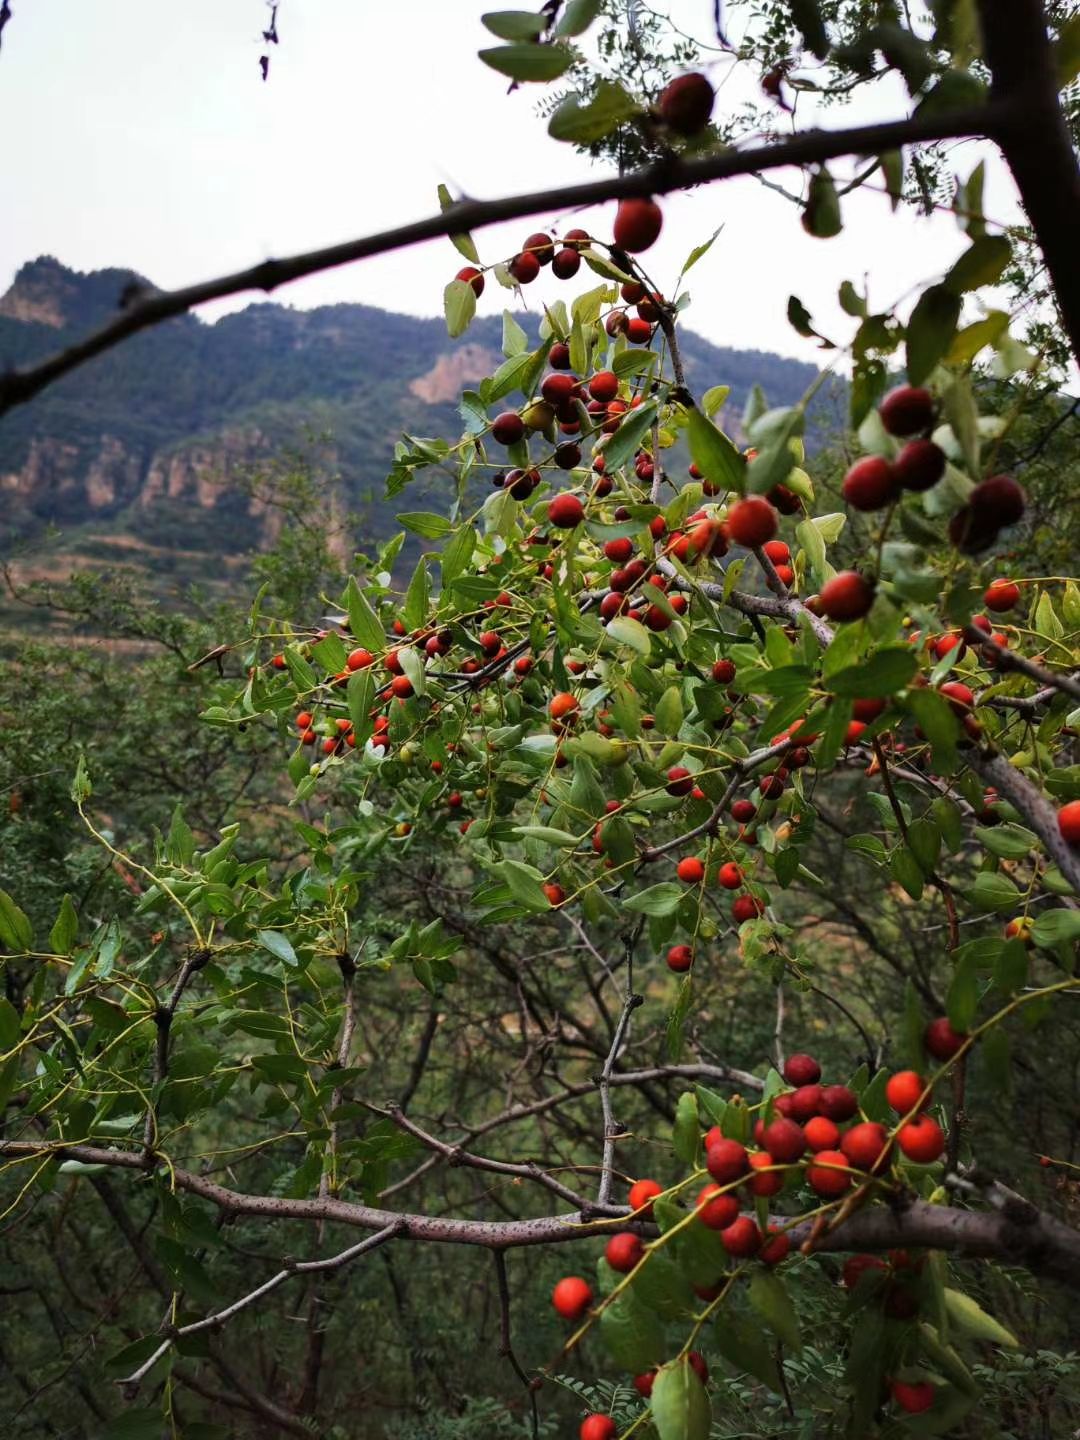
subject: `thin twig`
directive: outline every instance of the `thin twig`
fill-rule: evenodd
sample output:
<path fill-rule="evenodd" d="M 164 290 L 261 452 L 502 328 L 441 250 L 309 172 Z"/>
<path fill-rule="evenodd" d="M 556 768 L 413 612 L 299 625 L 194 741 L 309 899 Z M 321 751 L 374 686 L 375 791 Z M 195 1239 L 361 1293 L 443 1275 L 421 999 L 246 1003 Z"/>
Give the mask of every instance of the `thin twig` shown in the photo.
<path fill-rule="evenodd" d="M 523 1369 L 514 1352 L 512 1341 L 510 1299 L 504 1251 L 497 1249 L 492 1252 L 495 1267 L 500 1307 L 500 1338 L 499 1353 L 507 1359 L 528 1394 L 531 1410 L 531 1427 L 533 1440 L 539 1440 L 539 1418 L 535 1384 Z"/>
<path fill-rule="evenodd" d="M 618 1132 L 611 1103 L 610 1084 L 614 1064 L 628 1029 L 632 1012 L 643 1003 L 643 997 L 633 991 L 633 958 L 635 948 L 644 928 L 645 916 L 641 915 L 633 928 L 624 937 L 626 968 L 626 984 L 623 1005 L 598 1082 L 603 1116 L 603 1151 L 597 1201 L 598 1208 L 609 1205 L 613 1176 L 615 1146 Z"/>
<path fill-rule="evenodd" d="M 385 1107 L 369 1106 L 374 1111 L 389 1118 L 406 1133 L 411 1135 L 427 1148 L 439 1154 L 452 1167 L 466 1167 L 531 1180 L 572 1205 L 580 1211 L 601 1210 L 614 1214 L 623 1214 L 625 1207 L 594 1205 L 550 1175 L 534 1162 L 519 1163 L 502 1161 L 470 1152 L 457 1145 L 442 1141 L 425 1130 L 413 1120 L 405 1115 L 396 1103 L 390 1102 Z"/>
<path fill-rule="evenodd" d="M 286 1260 L 282 1269 L 265 1282 L 223 1309 L 201 1320 L 172 1329 L 160 1346 L 133 1373 L 117 1381 L 128 1399 L 134 1398 L 143 1379 L 176 1340 L 208 1330 L 219 1329 L 235 1315 L 266 1296 L 294 1275 L 335 1270 L 347 1264 L 405 1231 L 406 1225 L 402 1218 L 336 1255 L 322 1260 L 302 1261 Z"/>

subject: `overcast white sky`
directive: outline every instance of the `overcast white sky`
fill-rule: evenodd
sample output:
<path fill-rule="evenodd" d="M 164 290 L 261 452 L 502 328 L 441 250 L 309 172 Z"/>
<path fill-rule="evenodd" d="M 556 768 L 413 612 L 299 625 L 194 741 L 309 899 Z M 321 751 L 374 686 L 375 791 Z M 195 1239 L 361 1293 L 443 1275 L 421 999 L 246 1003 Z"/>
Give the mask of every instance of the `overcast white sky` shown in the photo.
<path fill-rule="evenodd" d="M 549 137 L 535 110 L 539 86 L 505 95 L 505 82 L 474 57 L 492 39 L 478 22 L 484 0 L 282 0 L 269 84 L 258 79 L 263 0 L 16 0 L 0 54 L 0 123 L 4 160 L 0 292 L 25 260 L 47 252 L 78 270 L 125 265 L 170 288 L 266 258 L 339 241 L 431 212 L 438 182 L 479 197 L 552 186 L 600 172 Z M 686 322 L 716 343 L 770 349 L 812 360 L 816 350 L 785 323 L 786 296 L 796 291 L 824 328 L 851 333 L 834 300 L 839 281 L 873 271 L 876 303 L 884 305 L 947 268 L 964 244 L 951 217 L 894 219 L 880 194 L 845 202 L 845 234 L 829 243 L 805 236 L 789 203 L 747 178 L 665 201 L 665 232 L 649 255 L 649 268 L 662 285 L 673 281 L 688 251 L 723 222 L 724 234 L 690 277 L 694 304 Z M 438 241 L 311 278 L 277 292 L 274 300 L 299 307 L 358 300 L 419 315 L 439 313 L 442 286 L 461 263 L 448 241 Z M 488 229 L 477 238 L 485 261 L 510 255 L 532 225 Z M 708 38 L 712 0 L 670 0 L 669 10 L 686 30 Z M 853 116 L 829 115 L 826 124 L 903 114 L 904 95 L 894 92 Z M 988 214 L 1007 219 L 1015 213 L 1009 181 L 998 173 L 988 195 Z M 480 310 L 498 313 L 505 294 L 490 283 Z M 612 209 L 571 221 L 609 231 Z M 551 294 L 558 285 L 546 274 L 525 295 Z M 724 105 L 751 79 L 740 74 L 720 95 Z M 957 162 L 966 174 L 978 156 L 970 144 Z"/>

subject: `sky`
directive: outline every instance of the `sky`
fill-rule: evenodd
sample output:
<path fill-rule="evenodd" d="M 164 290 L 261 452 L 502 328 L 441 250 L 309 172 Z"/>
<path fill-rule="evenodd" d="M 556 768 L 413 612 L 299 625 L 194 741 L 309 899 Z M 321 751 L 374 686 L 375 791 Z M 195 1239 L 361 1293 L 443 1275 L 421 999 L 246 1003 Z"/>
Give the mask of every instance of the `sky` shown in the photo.
<path fill-rule="evenodd" d="M 3 222 L 0 226 L 0 294 L 23 262 L 44 252 L 77 269 L 128 266 L 167 289 L 401 223 L 437 210 L 436 186 L 481 198 L 572 183 L 604 172 L 549 136 L 535 109 L 543 87 L 527 86 L 508 96 L 505 81 L 475 58 L 477 50 L 495 42 L 479 22 L 484 0 L 282 0 L 268 84 L 259 80 L 260 33 L 268 12 L 258 0 L 16 0 L 0 53 L 0 136 L 4 137 Z M 805 236 L 791 203 L 747 177 L 664 200 L 664 233 L 648 255 L 648 269 L 662 286 L 672 283 L 689 251 L 722 224 L 722 235 L 689 277 L 692 305 L 685 323 L 717 344 L 771 350 L 812 361 L 817 351 L 785 321 L 787 296 L 796 292 L 824 331 L 846 340 L 854 327 L 835 301 L 839 281 L 873 275 L 872 303 L 885 307 L 946 270 L 965 245 L 952 217 L 893 216 L 881 194 L 858 195 L 845 203 L 845 231 L 831 242 Z M 443 286 L 462 262 L 446 239 L 310 277 L 276 292 L 273 300 L 299 308 L 353 300 L 420 315 L 439 314 Z M 822 121 L 829 126 L 901 116 L 906 97 L 896 89 Z M 485 262 L 511 256 L 535 224 L 516 222 L 477 234 Z M 655 0 L 688 32 L 710 39 L 711 0 Z M 1009 179 L 994 165 L 986 213 L 1006 221 L 1017 214 Z M 610 233 L 614 205 L 569 217 L 555 210 L 536 219 Z M 735 104 L 753 79 L 742 66 L 721 91 L 718 105 Z M 528 305 L 566 292 L 547 272 L 524 295 Z M 480 304 L 481 313 L 498 313 L 507 295 L 491 282 Z M 248 295 L 202 309 L 205 319 L 265 297 Z M 966 175 L 982 148 L 969 141 L 955 157 Z M 718 84 L 728 62 L 714 55 L 704 67 Z M 796 171 L 777 176 L 797 185 Z"/>

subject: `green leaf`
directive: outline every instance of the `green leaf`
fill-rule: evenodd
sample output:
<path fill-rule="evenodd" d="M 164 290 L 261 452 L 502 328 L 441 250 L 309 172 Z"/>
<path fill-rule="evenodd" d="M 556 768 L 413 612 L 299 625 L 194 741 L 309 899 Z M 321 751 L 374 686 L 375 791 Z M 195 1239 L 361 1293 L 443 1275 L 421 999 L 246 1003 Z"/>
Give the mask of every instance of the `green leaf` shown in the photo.
<path fill-rule="evenodd" d="M 654 718 L 656 727 L 663 736 L 676 736 L 682 726 L 684 714 L 680 687 L 672 685 L 665 690 L 656 704 Z"/>
<path fill-rule="evenodd" d="M 817 333 L 812 324 L 812 317 L 799 298 L 791 294 L 788 301 L 786 314 L 789 324 L 804 338 L 817 338 Z"/>
<path fill-rule="evenodd" d="M 0 888 L 0 943 L 11 952 L 22 952 L 31 949 L 33 937 L 31 925 L 27 916 L 6 891 Z"/>
<path fill-rule="evenodd" d="M 579 842 L 579 837 L 574 835 L 567 831 L 552 827 L 536 825 L 523 825 L 514 828 L 514 834 L 520 838 L 537 840 L 557 848 L 574 848 Z"/>
<path fill-rule="evenodd" d="M 444 287 L 444 313 L 448 334 L 452 339 L 460 336 L 468 327 L 476 313 L 476 295 L 471 282 L 455 278 Z"/>
<path fill-rule="evenodd" d="M 961 447 L 966 465 L 971 474 L 978 474 L 980 454 L 979 418 L 978 409 L 970 376 L 964 373 L 955 379 L 943 395 L 943 411 Z M 970 615 L 964 615 L 965 621 Z"/>
<path fill-rule="evenodd" d="M 845 313 L 854 318 L 866 318 L 868 312 L 865 299 L 857 293 L 852 282 L 845 280 L 840 285 L 838 294 L 839 302 Z"/>
<path fill-rule="evenodd" d="M 356 745 L 361 748 L 373 732 L 373 719 L 371 715 L 375 691 L 375 684 L 370 669 L 352 673 L 346 685 L 346 697 Z"/>
<path fill-rule="evenodd" d="M 77 804 L 84 803 L 92 794 L 92 784 L 84 756 L 80 753 L 70 791 L 72 800 Z"/>
<path fill-rule="evenodd" d="M 396 515 L 397 522 L 405 528 L 427 539 L 440 538 L 450 533 L 454 528 L 451 522 L 441 515 L 431 512 L 409 512 Z"/>
<path fill-rule="evenodd" d="M 507 41 L 532 41 L 538 39 L 545 29 L 548 22 L 547 15 L 534 11 L 508 11 L 504 12 L 489 12 L 481 16 L 481 23 L 498 38 Z"/>
<path fill-rule="evenodd" d="M 100 1432 L 101 1440 L 160 1440 L 162 1432 L 162 1420 L 161 1409 L 157 1406 L 128 1410 L 108 1421 L 104 1429 Z"/>
<path fill-rule="evenodd" d="M 972 1338 L 1008 1348 L 1019 1348 L 1019 1341 L 1012 1333 L 987 1313 L 968 1295 L 947 1287 L 944 1291 L 945 1305 L 951 1322 Z"/>
<path fill-rule="evenodd" d="M 888 369 L 881 360 L 859 357 L 854 365 L 850 397 L 849 422 L 852 429 L 857 430 L 883 394 L 888 380 Z"/>
<path fill-rule="evenodd" d="M 990 236 L 984 235 L 973 242 L 969 248 L 956 262 L 945 277 L 944 285 L 957 293 L 973 290 L 997 282 L 1011 260 L 1011 244 L 1004 235 Z"/>
<path fill-rule="evenodd" d="M 386 647 L 386 637 L 376 614 L 366 596 L 356 583 L 355 577 L 350 577 L 345 593 L 344 607 L 348 615 L 350 631 L 360 645 L 379 655 Z"/>
<path fill-rule="evenodd" d="M 402 610 L 402 619 L 408 629 L 417 629 L 426 621 L 430 598 L 430 587 L 426 557 L 421 556 L 415 568 L 407 589 Z"/>
<path fill-rule="evenodd" d="M 258 930 L 255 937 L 260 946 L 292 969 L 299 969 L 299 961 L 291 943 L 285 934 L 278 930 Z"/>
<path fill-rule="evenodd" d="M 1027 948 L 1021 939 L 1014 937 L 1003 942 L 993 969 L 993 984 L 995 989 L 1006 995 L 1012 995 L 1026 982 L 1028 973 L 1028 957 Z"/>
<path fill-rule="evenodd" d="M 557 106 L 548 124 L 548 134 L 556 140 L 581 144 L 592 144 L 608 135 L 621 124 L 639 111 L 638 103 L 619 85 L 606 80 L 600 82 L 592 99 L 583 105 L 578 94 L 569 95 Z"/>
<path fill-rule="evenodd" d="M 1005 312 L 994 310 L 982 318 L 958 331 L 950 345 L 945 357 L 946 362 L 952 364 L 966 364 L 987 345 L 996 345 L 1007 330 L 1009 317 Z"/>
<path fill-rule="evenodd" d="M 832 238 L 841 233 L 843 226 L 839 197 L 832 176 L 824 164 L 811 174 L 802 220 L 804 229 L 810 234 L 818 238 Z"/>
<path fill-rule="evenodd" d="M 494 866 L 494 873 L 498 874 L 506 883 L 514 899 L 519 903 L 534 911 L 546 911 L 552 907 L 543 889 L 544 875 L 534 867 L 518 861 L 506 859 Z"/>
<path fill-rule="evenodd" d="M 924 1062 L 923 1048 L 923 1037 L 926 1023 L 918 993 L 910 977 L 905 983 L 904 1010 L 902 1033 L 903 1039 L 903 1054 L 909 1068 L 920 1071 Z"/>
<path fill-rule="evenodd" d="M 1071 84 L 1080 72 L 1080 15 L 1072 14 L 1062 23 L 1054 49 L 1059 84 L 1062 89 Z"/>
<path fill-rule="evenodd" d="M 783 1388 L 776 1360 L 763 1332 L 743 1317 L 725 1310 L 719 1316 L 712 1335 L 712 1342 L 726 1361 L 738 1371 L 750 1374 L 775 1393 L 782 1394 Z"/>
<path fill-rule="evenodd" d="M 688 438 L 691 457 L 704 477 L 722 490 L 734 490 L 741 494 L 745 483 L 746 464 L 731 440 L 697 407 L 688 410 Z"/>
<path fill-rule="evenodd" d="M 894 847 L 890 855 L 889 862 L 890 873 L 913 900 L 918 900 L 922 895 L 924 884 L 924 878 L 922 869 L 913 855 L 906 845 L 901 844 Z"/>
<path fill-rule="evenodd" d="M 341 672 L 346 667 L 347 653 L 340 636 L 334 632 L 330 632 L 312 646 L 311 654 L 313 659 L 328 672 L 335 675 Z"/>
<path fill-rule="evenodd" d="M 964 836 L 963 819 L 959 808 L 950 800 L 944 796 L 938 796 L 931 805 L 931 810 L 939 827 L 945 847 L 951 852 L 956 852 L 962 845 Z"/>
<path fill-rule="evenodd" d="M 971 1029 L 978 1006 L 979 996 L 979 985 L 977 969 L 977 954 L 973 951 L 966 951 L 958 962 L 946 996 L 946 1012 L 950 1024 L 957 1032 L 966 1033 Z"/>
<path fill-rule="evenodd" d="M 832 676 L 828 682 L 833 694 L 855 698 L 879 698 L 891 696 L 910 682 L 918 668 L 918 662 L 910 647 L 881 649 L 857 665 L 849 667 Z"/>
<path fill-rule="evenodd" d="M 632 1290 L 641 1303 L 663 1320 L 674 1320 L 694 1311 L 696 1304 L 690 1282 L 681 1270 L 663 1251 L 651 1253 L 647 1264 L 640 1266 L 631 1283 Z"/>
<path fill-rule="evenodd" d="M 448 238 L 463 257 L 475 265 L 479 265 L 479 256 L 471 236 L 466 232 L 450 234 Z M 445 184 L 440 184 L 437 188 L 437 192 L 440 208 L 444 212 L 453 208 L 456 203 Z"/>
<path fill-rule="evenodd" d="M 1018 907 L 1021 903 L 1021 895 L 1015 884 L 1003 874 L 990 871 L 980 871 L 967 891 L 967 897 L 976 909 L 994 912 L 1004 912 Z"/>
<path fill-rule="evenodd" d="M 5 997 L 0 997 L 0 1050 L 6 1051 L 11 1049 L 17 1044 L 21 1031 L 21 1022 L 19 1013 L 11 1002 Z"/>
<path fill-rule="evenodd" d="M 635 410 L 627 412 L 618 429 L 604 447 L 605 472 L 610 474 L 634 455 L 649 431 L 658 413 L 658 400 L 652 399 Z"/>
<path fill-rule="evenodd" d="M 687 1165 L 693 1165 L 696 1159 L 700 1140 L 700 1128 L 696 1098 L 692 1092 L 684 1092 L 678 1099 L 673 1129 L 673 1147 L 677 1158 Z"/>
<path fill-rule="evenodd" d="M 724 227 L 722 225 L 713 232 L 709 239 L 694 247 L 685 261 L 679 276 L 680 281 L 695 264 L 708 253 Z M 708 415 L 714 414 L 718 404 L 711 406 L 707 403 L 709 395 L 716 390 L 723 390 L 728 393 L 731 387 L 717 386 L 708 391 L 702 399 L 702 407 Z"/>
<path fill-rule="evenodd" d="M 820 531 L 810 520 L 802 520 L 796 527 L 795 533 L 797 542 L 806 553 L 815 582 L 821 586 L 829 577 L 829 572 L 825 544 Z"/>
<path fill-rule="evenodd" d="M 758 1269 L 752 1276 L 748 1289 L 749 1302 L 782 1342 L 796 1353 L 801 1352 L 802 1346 L 801 1334 L 796 1310 L 787 1289 L 779 1276 L 771 1271 Z"/>
<path fill-rule="evenodd" d="M 708 1440 L 711 1423 L 711 1410 L 708 1394 L 686 1358 L 663 1365 L 656 1375 L 651 1396 L 652 1418 L 660 1440 Z"/>
<path fill-rule="evenodd" d="M 1008 1036 L 1003 1026 L 997 1025 L 982 1036 L 978 1049 L 978 1056 L 981 1067 L 990 1085 L 990 1093 L 997 1095 L 1009 1093 L 1012 1082 L 1012 1069 Z"/>
<path fill-rule="evenodd" d="M 622 899 L 621 904 L 627 910 L 652 916 L 662 916 L 674 913 L 687 891 L 686 887 L 672 882 L 661 882 L 638 893 Z"/>
<path fill-rule="evenodd" d="M 1015 859 L 1029 857 L 1039 846 L 1038 837 L 1025 827 L 1011 823 L 997 826 L 976 826 L 973 834 L 989 852 L 1002 858 Z"/>
<path fill-rule="evenodd" d="M 1080 939 L 1080 910 L 1054 909 L 1042 912 L 1032 927 L 1032 939 L 1039 948 L 1051 949 L 1060 944 L 1073 942 Z"/>
<path fill-rule="evenodd" d="M 564 73 L 574 63 L 575 53 L 568 47 L 562 46 L 519 43 L 479 51 L 479 59 L 498 72 L 520 82 L 544 82 L 552 80 Z"/>
<path fill-rule="evenodd" d="M 651 649 L 651 637 L 649 631 L 638 621 L 629 616 L 617 616 L 607 623 L 607 634 L 621 644 L 628 646 L 644 659 L 649 656 Z"/>
<path fill-rule="evenodd" d="M 504 356 L 508 358 L 525 353 L 528 349 L 528 337 L 509 310 L 504 310 L 503 316 L 502 348 Z"/>
<path fill-rule="evenodd" d="M 50 932 L 50 944 L 54 953 L 60 955 L 71 955 L 78 934 L 78 918 L 70 895 L 65 893 L 56 919 Z"/>
<path fill-rule="evenodd" d="M 477 539 L 476 529 L 470 524 L 464 524 L 459 527 L 441 553 L 440 562 L 443 587 L 448 586 L 465 572 L 473 555 Z"/>
<path fill-rule="evenodd" d="M 906 336 L 907 372 L 911 385 L 922 385 L 948 350 L 955 334 L 961 306 L 960 297 L 945 285 L 937 285 L 929 288 L 921 295 L 908 322 Z"/>
<path fill-rule="evenodd" d="M 935 766 L 943 773 L 948 773 L 954 768 L 957 739 L 959 735 L 959 724 L 946 699 L 935 690 L 925 688 L 909 690 L 903 704 L 913 715 L 932 747 Z"/>
<path fill-rule="evenodd" d="M 620 1368 L 635 1373 L 650 1369 L 661 1360 L 664 1352 L 664 1333 L 659 1317 L 641 1302 L 632 1287 L 623 1291 L 601 1314 L 599 1325 L 601 1336 L 615 1364 Z"/>
<path fill-rule="evenodd" d="M 915 820 L 908 826 L 907 843 L 924 874 L 928 877 L 932 874 L 936 866 L 940 850 L 940 832 L 935 822 L 926 816 Z"/>
<path fill-rule="evenodd" d="M 602 0 L 569 0 L 553 32 L 560 37 L 574 37 L 585 32 L 602 11 Z"/>

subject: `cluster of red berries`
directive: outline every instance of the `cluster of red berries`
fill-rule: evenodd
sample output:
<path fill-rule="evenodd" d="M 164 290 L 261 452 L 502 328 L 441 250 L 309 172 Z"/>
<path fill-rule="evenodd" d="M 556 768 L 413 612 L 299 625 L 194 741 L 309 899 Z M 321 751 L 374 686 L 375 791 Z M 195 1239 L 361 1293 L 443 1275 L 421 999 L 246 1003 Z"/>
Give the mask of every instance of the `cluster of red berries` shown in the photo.
<path fill-rule="evenodd" d="M 843 495 L 848 504 L 862 511 L 876 511 L 894 503 L 904 491 L 922 492 L 937 484 L 946 471 L 946 453 L 927 436 L 935 417 L 934 399 L 923 387 L 901 386 L 891 391 L 882 402 L 877 413 L 887 434 L 907 441 L 893 461 L 880 456 L 863 457 L 848 470 L 843 483 Z M 1022 487 L 1009 475 L 997 475 L 975 484 L 965 505 L 953 516 L 949 528 L 950 541 L 967 553 L 978 553 L 994 542 L 1000 530 L 1022 519 L 1027 501 Z"/>
<path fill-rule="evenodd" d="M 737 1188 L 756 1200 L 776 1195 L 784 1186 L 785 1172 L 802 1164 L 804 1182 L 827 1202 L 843 1196 L 859 1176 L 878 1174 L 888 1162 L 893 1144 L 885 1125 L 858 1119 L 859 1099 L 845 1084 L 821 1084 L 821 1065 L 811 1055 L 800 1053 L 789 1056 L 782 1073 L 791 1089 L 774 1097 L 770 1119 L 758 1118 L 753 1131 L 759 1149 L 752 1151 L 714 1126 L 704 1137 L 705 1166 L 712 1180 L 695 1198 L 696 1221 L 717 1233 L 725 1251 L 735 1260 L 755 1258 L 769 1266 L 780 1264 L 791 1251 L 788 1232 L 773 1222 L 764 1234 L 754 1216 L 742 1213 Z M 946 1140 L 939 1124 L 926 1111 L 928 1084 L 915 1071 L 896 1071 L 886 1083 L 885 1098 L 900 1122 L 894 1139 L 903 1156 L 916 1164 L 931 1164 L 943 1155 Z M 892 1251 L 887 1259 L 863 1254 L 852 1255 L 843 1265 L 842 1284 L 853 1290 L 869 1270 L 882 1277 L 886 1314 L 908 1319 L 919 1310 L 913 1282 L 924 1262 L 912 1262 L 905 1251 Z M 561 1278 L 552 1291 L 552 1304 L 561 1318 L 580 1322 L 594 1303 L 594 1290 L 584 1278 L 574 1275 Z M 616 1273 L 629 1274 L 647 1260 L 648 1247 L 639 1234 L 629 1230 L 612 1234 L 605 1247 L 605 1261 Z M 923 1039 L 928 1054 L 943 1062 L 955 1057 L 967 1040 L 942 1016 L 927 1025 Z M 888 1383 L 895 1403 L 906 1412 L 918 1413 L 933 1404 L 935 1389 L 929 1382 L 894 1379 Z M 651 1221 L 654 1201 L 665 1192 L 657 1180 L 643 1177 L 632 1184 L 627 1198 L 635 1221 Z M 615 1434 L 608 1416 L 592 1415 L 582 1425 L 583 1440 Z M 634 1377 L 634 1385 L 645 1399 L 651 1394 L 655 1371 Z M 694 1286 L 699 1298 L 712 1301 L 721 1293 L 722 1285 Z M 689 1357 L 704 1384 L 709 1376 L 703 1357 Z"/>

